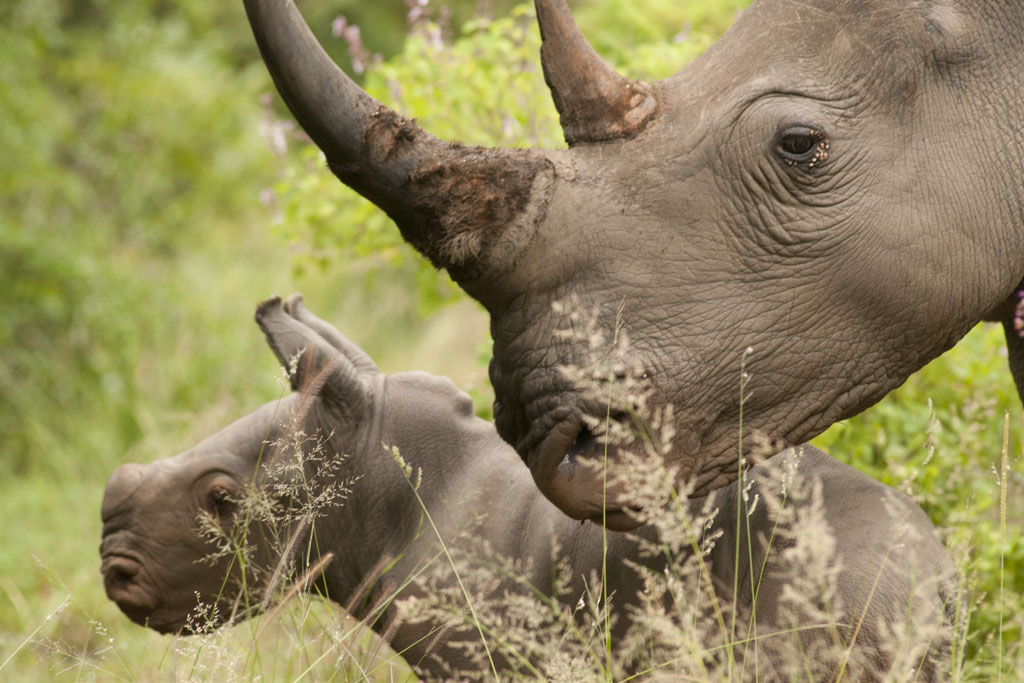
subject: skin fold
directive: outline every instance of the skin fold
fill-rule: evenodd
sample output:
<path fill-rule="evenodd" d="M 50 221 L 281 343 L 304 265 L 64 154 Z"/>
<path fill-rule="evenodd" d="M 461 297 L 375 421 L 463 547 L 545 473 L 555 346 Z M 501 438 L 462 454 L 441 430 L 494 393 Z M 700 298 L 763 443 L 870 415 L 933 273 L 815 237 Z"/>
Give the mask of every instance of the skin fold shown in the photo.
<path fill-rule="evenodd" d="M 1012 295 L 1024 276 L 1023 184 L 1024 157 L 1023 2 L 1010 0 L 755 0 L 713 48 L 676 74 L 655 83 L 631 82 L 612 71 L 586 43 L 563 0 L 535 0 L 543 42 L 541 60 L 570 148 L 521 150 L 469 148 L 439 140 L 365 94 L 325 56 L 290 0 L 244 0 L 257 43 L 282 97 L 340 179 L 392 216 L 405 238 L 486 307 L 491 317 L 495 426 L 527 464 L 539 489 L 564 512 L 578 519 L 591 518 L 605 496 L 588 466 L 603 456 L 588 424 L 609 414 L 628 424 L 632 407 L 603 401 L 565 375 L 564 368 L 595 369 L 595 351 L 586 339 L 562 334 L 574 328 L 570 313 L 585 312 L 609 341 L 621 329 L 631 341 L 621 363 L 647 379 L 653 406 L 673 406 L 677 439 L 663 458 L 701 495 L 737 479 L 736 441 L 742 412 L 745 439 L 773 443 L 775 451 L 800 443 L 873 404 L 985 318 L 1003 322 L 1012 333 Z M 1009 359 L 1017 377 L 1024 377 L 1024 347 L 1013 333 Z M 741 411 L 740 367 L 751 376 Z M 629 508 L 629 496 L 613 491 L 612 506 Z"/>
<path fill-rule="evenodd" d="M 527 582 L 544 594 L 551 594 L 555 544 L 570 575 L 570 591 L 557 598 L 572 607 L 585 593 L 585 580 L 602 567 L 603 530 L 597 525 L 573 522 L 540 494 L 523 462 L 488 423 L 474 416 L 471 401 L 446 378 L 415 372 L 384 375 L 370 358 L 335 329 L 306 310 L 297 295 L 283 304 L 277 297 L 260 304 L 255 318 L 284 369 L 291 370 L 292 395 L 261 407 L 183 453 L 145 465 L 121 465 L 108 480 L 103 502 L 102 571 L 107 594 L 132 620 L 165 633 L 192 632 L 240 620 L 273 606 L 274 577 L 313 575 L 306 585 L 365 619 L 425 677 L 444 679 L 480 669 L 457 645 L 477 637 L 473 629 L 436 632 L 444 624 L 403 621 L 395 600 L 455 585 L 449 575 L 430 588 L 409 580 L 437 560 L 441 542 L 422 522 L 425 509 L 450 547 L 466 532 L 487 542 L 489 555 L 517 559 Z M 753 465 L 746 485 L 748 500 L 775 493 L 789 470 L 820 486 L 823 515 L 834 540 L 834 551 L 815 550 L 824 564 L 837 567 L 835 627 L 800 631 L 800 652 L 811 653 L 838 638 L 847 644 L 853 624 L 862 619 L 851 661 L 885 670 L 890 664 L 887 630 L 911 615 L 922 623 L 953 624 L 953 564 L 926 515 L 911 500 L 807 445 Z M 704 559 L 714 598 L 746 615 L 756 610 L 758 667 L 772 672 L 773 632 L 787 629 L 785 592 L 801 569 L 786 563 L 783 521 L 765 504 L 740 504 L 738 488 L 731 486 L 688 504 L 693 515 L 718 507 L 707 534 L 722 533 Z M 646 589 L 634 562 L 661 576 L 667 567 L 665 554 L 645 555 L 640 544 L 660 541 L 654 528 L 646 525 L 633 534 L 609 533 L 607 564 L 616 643 L 621 642 Z M 340 486 L 350 489 L 343 502 L 323 507 L 315 517 L 281 514 L 278 526 L 246 515 L 246 490 L 265 491 L 282 511 L 301 510 L 304 503 Z M 247 553 L 243 569 L 236 554 L 217 555 L 218 541 L 200 532 L 203 518 L 236 539 L 245 533 Z M 921 680 L 936 678 L 936 666 L 950 660 L 950 639 L 936 636 L 922 661 Z M 415 494 L 401 467 L 383 445 L 397 448 L 419 483 Z M 497 588 L 509 595 L 530 595 L 523 583 L 507 582 Z M 830 681 L 835 669 L 824 666 L 817 677 Z M 498 656 L 497 666 L 514 668 L 516 661 Z"/>

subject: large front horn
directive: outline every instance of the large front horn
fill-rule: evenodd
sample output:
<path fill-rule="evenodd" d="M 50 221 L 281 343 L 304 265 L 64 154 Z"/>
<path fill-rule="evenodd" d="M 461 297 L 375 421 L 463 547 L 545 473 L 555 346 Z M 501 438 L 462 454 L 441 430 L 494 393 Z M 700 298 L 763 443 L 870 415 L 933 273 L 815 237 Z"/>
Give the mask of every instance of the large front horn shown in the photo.
<path fill-rule="evenodd" d="M 244 0 L 247 14 L 260 50 L 276 86 L 295 118 L 327 157 L 328 164 L 338 178 L 384 210 L 398 224 L 404 238 L 439 267 L 447 268 L 458 281 L 476 280 L 485 266 L 493 271 L 495 264 L 486 262 L 499 236 L 511 226 L 533 221 L 540 212 L 536 204 L 545 198 L 532 196 L 536 176 L 550 174 L 548 162 L 540 152 L 474 148 L 449 144 L 432 136 L 366 94 L 326 55 L 291 0 Z M 521 241 L 523 229 L 518 231 L 516 242 Z"/>
<path fill-rule="evenodd" d="M 570 146 L 582 142 L 596 142 L 619 138 L 629 138 L 641 131 L 657 112 L 657 101 L 646 83 L 628 80 L 609 67 L 591 47 L 575 23 L 566 0 L 534 0 L 542 39 L 541 54 L 544 75 L 559 114 L 566 141 Z"/>

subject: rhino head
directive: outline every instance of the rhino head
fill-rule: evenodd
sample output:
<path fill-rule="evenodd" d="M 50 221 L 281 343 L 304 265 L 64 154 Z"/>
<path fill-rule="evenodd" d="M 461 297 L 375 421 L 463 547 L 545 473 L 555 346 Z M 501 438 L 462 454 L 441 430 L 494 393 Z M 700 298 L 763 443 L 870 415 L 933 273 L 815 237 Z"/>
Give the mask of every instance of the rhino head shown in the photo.
<path fill-rule="evenodd" d="M 580 519 L 601 514 L 602 480 L 582 464 L 599 460 L 605 448 L 591 431 L 592 418 L 630 419 L 629 406 L 603 405 L 559 369 L 593 365 L 587 342 L 556 334 L 571 324 L 569 310 L 552 305 L 570 299 L 577 310 L 596 311 L 598 327 L 625 326 L 631 342 L 623 366 L 641 371 L 656 406 L 674 406 L 676 437 L 667 456 L 698 496 L 736 479 L 738 435 L 762 434 L 778 446 L 801 443 L 880 399 L 995 309 L 1006 320 L 1006 302 L 1024 275 L 1021 186 L 1024 51 L 1019 47 L 1024 11 L 1019 3 L 946 0 L 757 0 L 707 53 L 678 73 L 654 84 L 628 80 L 611 70 L 590 48 L 573 22 L 565 0 L 536 0 L 544 69 L 568 143 L 566 150 L 481 149 L 440 141 L 364 93 L 324 54 L 290 0 L 244 0 L 255 37 L 280 93 L 339 179 L 386 210 L 406 239 L 490 311 L 494 353 L 490 369 L 497 429 L 527 463 L 539 488 L 566 513 Z M 628 496 L 614 491 L 607 503 L 613 509 L 629 506 Z M 746 353 L 747 395 L 741 403 L 741 363 Z"/>
<path fill-rule="evenodd" d="M 102 570 L 106 593 L 131 620 L 164 633 L 201 631 L 256 607 L 252 604 L 235 604 L 243 595 L 242 586 L 273 570 L 273 559 L 261 551 L 259 557 L 246 556 L 244 569 L 234 554 L 217 557 L 217 543 L 201 534 L 199 516 L 203 513 L 227 527 L 232 526 L 239 494 L 257 476 L 259 459 L 272 451 L 267 440 L 280 435 L 286 425 L 274 417 L 278 406 L 267 405 L 184 453 L 146 465 L 129 464 L 120 466 L 108 480 L 102 505 L 103 537 L 101 546 Z"/>
<path fill-rule="evenodd" d="M 182 453 L 144 465 L 123 464 L 109 477 L 102 504 L 103 536 L 100 549 L 106 594 L 134 621 L 164 633 L 203 631 L 253 615 L 269 606 L 283 579 L 292 579 L 311 563 L 303 551 L 317 516 L 303 505 L 323 494 L 340 475 L 338 454 L 379 450 L 380 438 L 370 438 L 369 395 L 380 372 L 368 356 L 302 307 L 300 298 L 289 300 L 287 313 L 277 297 L 260 304 L 256 317 L 273 351 L 290 375 L 293 394 L 263 406 Z M 319 440 L 320 458 L 310 458 L 310 451 L 317 451 Z"/>

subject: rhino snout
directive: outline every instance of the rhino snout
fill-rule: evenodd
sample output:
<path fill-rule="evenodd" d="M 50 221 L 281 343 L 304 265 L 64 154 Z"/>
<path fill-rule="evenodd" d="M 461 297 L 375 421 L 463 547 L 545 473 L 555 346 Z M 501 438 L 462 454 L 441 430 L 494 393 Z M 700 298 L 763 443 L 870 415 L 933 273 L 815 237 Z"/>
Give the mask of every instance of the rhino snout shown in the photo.
<path fill-rule="evenodd" d="M 559 438 L 549 439 L 541 446 L 536 462 L 537 466 L 531 468 L 535 481 L 545 496 L 570 517 L 581 520 L 588 520 L 616 531 L 631 531 L 641 525 L 630 513 L 629 496 L 618 484 L 606 481 L 601 469 L 609 458 L 605 447 L 585 425 L 578 425 L 570 432 L 563 432 Z"/>
<path fill-rule="evenodd" d="M 134 558 L 123 555 L 107 555 L 102 558 L 101 571 L 107 596 L 131 619 L 137 623 L 144 624 L 157 605 L 157 600 L 150 590 L 143 584 L 143 568 L 141 563 Z"/>

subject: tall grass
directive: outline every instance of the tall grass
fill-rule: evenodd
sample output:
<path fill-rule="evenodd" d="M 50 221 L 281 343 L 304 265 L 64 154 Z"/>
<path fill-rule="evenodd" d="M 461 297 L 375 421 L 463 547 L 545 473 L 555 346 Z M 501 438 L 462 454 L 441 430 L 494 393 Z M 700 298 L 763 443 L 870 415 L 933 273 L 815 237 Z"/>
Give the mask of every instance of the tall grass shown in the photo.
<path fill-rule="evenodd" d="M 299 592 L 280 611 L 251 624 L 203 636 L 219 646 L 154 634 L 129 623 L 103 595 L 96 552 L 103 482 L 115 466 L 129 460 L 148 461 L 180 450 L 251 406 L 277 395 L 270 358 L 252 329 L 251 304 L 274 291 L 305 290 L 331 320 L 360 320 L 350 333 L 386 367 L 432 369 L 477 387 L 480 407 L 490 404 L 474 339 L 486 339 L 486 320 L 472 306 L 437 312 L 436 301 L 451 298 L 453 289 L 398 245 L 397 230 L 337 186 L 315 151 L 291 148 L 283 171 L 263 145 L 258 95 L 271 89 L 239 10 L 201 2 L 83 5 L 46 0 L 14 3 L 0 11 L 4 78 L 0 259 L 5 275 L 0 358 L 0 518 L 8 522 L 0 548 L 0 677 L 20 680 L 218 680 L 229 660 L 243 663 L 231 676 L 280 680 L 383 680 L 410 676 L 408 668 L 331 604 Z M 1000 330 L 982 327 L 870 412 L 833 428 L 815 443 L 915 498 L 939 526 L 969 581 L 970 627 L 949 668 L 957 680 L 1024 680 L 1021 639 L 1024 626 L 1024 485 L 1021 473 L 1021 411 L 1006 369 Z M 405 54 L 368 76 L 372 93 L 390 102 L 389 82 L 404 84 L 397 105 L 437 134 L 483 143 L 561 145 L 556 119 L 537 67 L 537 38 L 528 15 L 501 22 L 477 23 L 469 39 L 444 47 L 411 40 Z M 661 77 L 704 48 L 744 2 L 613 1 L 583 7 L 581 23 L 604 55 L 636 77 Z M 256 197 L 275 187 L 278 236 L 268 235 L 269 216 Z M 584 642 L 589 632 L 574 619 L 559 618 L 557 631 Z M 581 610 L 599 610 L 605 583 L 598 576 Z M 695 17 L 689 39 L 671 44 L 685 17 Z M 1000 456 L 1002 414 L 1010 414 L 1010 442 Z M 384 244 L 349 234 L 352 229 L 391 237 Z M 608 677 L 608 638 L 603 636 L 601 676 Z M 466 108 L 465 103 L 491 101 L 493 112 Z M 565 658 L 555 657 L 568 678 L 574 670 Z"/>
<path fill-rule="evenodd" d="M 466 619 L 466 607 L 473 607 L 469 623 L 499 656 L 521 663 L 522 676 L 569 680 L 622 680 L 640 673 L 687 676 L 695 680 L 753 680 L 767 676 L 772 660 L 764 653 L 752 662 L 734 653 L 774 634 L 757 633 L 755 615 L 743 616 L 727 604 L 719 604 L 708 586 L 703 556 L 714 539 L 704 536 L 706 519 L 693 518 L 685 503 L 685 491 L 650 489 L 650 482 L 674 481 L 674 475 L 646 459 L 632 463 L 656 505 L 651 507 L 652 523 L 662 524 L 662 540 L 648 548 L 652 554 L 670 558 L 673 571 L 649 575 L 637 633 L 615 633 L 611 607 L 624 596 L 609 595 L 606 569 L 588 581 L 586 592 L 549 595 L 517 578 L 516 558 L 495 558 L 471 538 L 443 539 L 444 555 L 422 584 L 428 587 L 456 569 L 462 582 L 456 594 L 439 588 L 404 606 L 408 618 Z M 410 676 L 410 670 L 369 635 L 367 622 L 353 624 L 339 609 L 298 590 L 318 568 L 315 556 L 308 572 L 274 593 L 283 606 L 267 610 L 266 594 L 253 594 L 250 603 L 263 605 L 263 614 L 247 624 L 193 638 L 157 636 L 131 625 L 106 604 L 97 605 L 88 595 L 100 584 L 94 573 L 69 585 L 60 575 L 52 577 L 56 606 L 45 611 L 2 650 L 3 674 L 15 672 L 19 678 L 45 680 L 58 671 L 70 676 L 125 680 L 247 680 L 257 677 L 297 680 L 382 680 L 388 676 Z M 957 618 L 971 621 L 970 636 L 959 634 L 947 675 L 954 680 L 1019 680 L 1021 670 L 1022 643 L 1011 631 L 1020 627 L 1019 594 L 1007 588 L 1015 582 L 1011 541 L 995 549 L 999 561 L 990 578 L 978 563 L 985 555 L 966 556 L 962 567 L 970 582 L 995 581 L 1004 589 L 987 595 L 971 593 L 971 614 Z M 998 456 L 998 479 L 989 478 L 998 504 L 997 537 L 1003 541 L 1013 538 L 1014 494 L 1021 484 L 1013 477 L 1008 437 Z M 812 558 L 827 557 L 828 537 L 815 529 L 820 520 L 813 515 L 801 521 L 804 537 L 813 540 L 800 551 L 800 572 L 807 578 L 826 570 Z M 745 506 L 772 505 L 792 509 L 794 496 L 813 501 L 814 491 L 790 482 L 784 499 L 742 499 Z M 658 418 L 645 420 L 647 444 L 658 449 L 660 437 L 671 437 L 670 423 Z M 937 479 L 949 485 L 984 474 L 984 466 L 969 470 L 939 471 Z M 944 528 L 950 539 L 977 529 L 976 520 L 964 519 L 969 528 Z M 998 638 L 984 634 L 985 614 L 995 615 Z M 929 466 L 947 461 L 940 442 L 929 459 Z M 837 655 L 845 668 L 853 641 L 845 642 Z M 493 588 L 518 585 L 515 599 Z M 926 502 L 932 491 L 913 488 L 914 494 Z M 496 676 L 490 664 L 479 670 L 485 679 Z M 679 562 L 687 555 L 695 558 L 691 567 Z M 567 592 L 571 577 L 562 577 L 562 590 Z M 829 585 L 820 575 L 811 586 Z M 1008 419 L 998 430 L 1009 436 Z M 742 622 L 754 638 L 737 628 Z M 243 560 L 243 547 L 232 548 Z M 662 643 L 651 650 L 651 637 Z"/>

